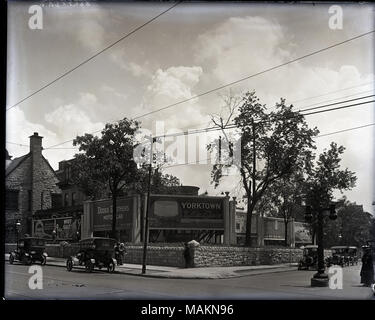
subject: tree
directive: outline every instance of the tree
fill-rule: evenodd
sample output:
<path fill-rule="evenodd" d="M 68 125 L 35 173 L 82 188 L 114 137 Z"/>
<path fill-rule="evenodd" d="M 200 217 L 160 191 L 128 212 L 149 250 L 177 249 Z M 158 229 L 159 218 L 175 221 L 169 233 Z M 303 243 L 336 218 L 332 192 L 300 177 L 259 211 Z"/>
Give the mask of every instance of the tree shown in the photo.
<path fill-rule="evenodd" d="M 300 203 L 301 203 L 304 180 L 302 172 L 294 173 L 289 177 L 286 176 L 272 184 L 266 191 L 256 207 L 256 211 L 267 212 L 269 216 L 282 217 L 284 224 L 284 245 L 288 247 L 288 226 L 294 217 L 295 219 L 295 213 L 301 209 Z"/>
<path fill-rule="evenodd" d="M 220 128 L 230 148 L 229 157 L 239 153 L 235 148 L 240 148 L 241 160 L 237 166 L 240 174 L 242 183 L 247 199 L 247 216 L 245 245 L 251 246 L 251 218 L 257 203 L 261 200 L 268 188 L 281 179 L 290 177 L 292 173 L 299 169 L 309 170 L 313 157 L 312 150 L 316 148 L 313 139 L 318 133 L 318 129 L 309 129 L 303 115 L 292 110 L 293 106 L 287 106 L 284 98 L 277 103 L 274 111 L 267 113 L 265 105 L 260 104 L 254 92 L 247 92 L 242 98 L 241 103 L 238 108 L 238 114 L 234 115 L 237 104 L 237 99 L 227 99 L 226 103 L 230 112 L 229 117 L 225 120 L 221 117 L 212 118 L 216 126 Z M 238 147 L 229 140 L 225 132 L 232 118 L 234 126 L 240 131 L 241 143 Z M 211 174 L 215 187 L 219 184 L 223 176 L 223 168 L 229 165 L 219 163 L 214 165 Z M 221 144 L 216 142 L 208 146 L 209 150 L 220 149 Z"/>
<path fill-rule="evenodd" d="M 352 189 L 355 185 L 357 179 L 354 173 L 347 169 L 343 170 L 340 169 L 341 156 L 345 149 L 343 146 L 338 146 L 336 143 L 332 142 L 328 150 L 324 150 L 322 154 L 320 154 L 316 165 L 312 168 L 308 177 L 307 178 L 304 191 L 307 204 L 311 206 L 312 212 L 316 214 L 323 208 L 327 208 L 333 200 L 333 192 L 336 190 L 342 191 Z M 313 239 L 314 239 L 316 232 L 317 219 L 313 219 L 312 223 Z"/>
<path fill-rule="evenodd" d="M 136 121 L 125 119 L 113 124 L 106 124 L 105 128 L 101 131 L 101 137 L 97 137 L 90 134 L 76 137 L 73 142 L 74 146 L 79 145 L 79 150 L 83 152 L 75 155 L 76 168 L 81 168 L 77 178 L 79 185 L 95 195 L 98 191 L 98 187 L 108 186 L 112 197 L 112 209 L 113 213 L 112 220 L 112 237 L 117 239 L 116 225 L 117 211 L 117 198 L 122 190 L 128 185 L 137 180 L 139 173 L 136 164 L 133 160 L 133 149 L 136 144 L 135 134 L 139 127 L 139 123 Z"/>
<path fill-rule="evenodd" d="M 359 247 L 365 244 L 367 240 L 371 239 L 372 216 L 368 213 L 363 211 L 363 207 L 354 203 L 344 200 L 342 205 L 338 210 L 337 214 L 338 216 L 336 220 L 326 225 L 324 235 L 324 242 L 327 248 L 336 245 L 355 246 Z"/>

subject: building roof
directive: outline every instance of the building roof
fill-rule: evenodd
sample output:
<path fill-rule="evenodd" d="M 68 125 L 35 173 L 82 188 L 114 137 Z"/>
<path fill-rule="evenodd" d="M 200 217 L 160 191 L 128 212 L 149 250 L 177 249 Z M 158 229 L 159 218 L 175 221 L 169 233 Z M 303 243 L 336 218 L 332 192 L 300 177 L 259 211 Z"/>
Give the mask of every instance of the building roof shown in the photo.
<path fill-rule="evenodd" d="M 12 156 L 10 156 L 8 151 L 6 148 L 6 155 L 5 156 L 6 160 L 11 160 Z"/>
<path fill-rule="evenodd" d="M 14 170 L 26 159 L 32 154 L 30 153 L 27 154 L 22 156 L 14 159 L 12 161 L 8 166 L 6 169 L 6 176 L 7 176 Z"/>

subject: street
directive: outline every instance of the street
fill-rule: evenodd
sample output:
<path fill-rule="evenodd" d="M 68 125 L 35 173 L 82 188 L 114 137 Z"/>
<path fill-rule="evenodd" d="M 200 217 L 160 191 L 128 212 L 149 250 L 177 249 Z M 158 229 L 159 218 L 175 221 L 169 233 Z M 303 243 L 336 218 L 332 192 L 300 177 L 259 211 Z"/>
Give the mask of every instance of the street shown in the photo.
<path fill-rule="evenodd" d="M 270 273 L 250 276 L 246 275 L 235 278 L 225 279 L 171 279 L 136 276 L 96 271 L 90 274 L 81 269 L 69 272 L 63 267 L 43 266 L 43 289 L 30 289 L 28 283 L 32 274 L 28 273 L 28 266 L 17 264 L 13 265 L 5 264 L 5 299 L 12 299 L 135 299 L 139 300 L 148 299 L 170 300 L 177 299 L 219 299 L 226 300 L 234 299 L 238 300 L 249 299 L 358 299 L 375 299 L 370 288 L 362 287 L 359 276 L 360 266 L 344 267 L 343 272 L 343 289 L 317 288 L 310 287 L 310 279 L 315 271 L 289 271 Z"/>

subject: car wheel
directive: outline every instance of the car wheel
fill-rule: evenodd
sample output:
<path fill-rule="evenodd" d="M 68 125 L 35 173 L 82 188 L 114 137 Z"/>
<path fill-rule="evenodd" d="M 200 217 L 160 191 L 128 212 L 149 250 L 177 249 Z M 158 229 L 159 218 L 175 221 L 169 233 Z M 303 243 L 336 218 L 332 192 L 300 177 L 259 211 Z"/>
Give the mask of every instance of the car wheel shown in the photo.
<path fill-rule="evenodd" d="M 46 260 L 46 258 L 43 254 L 41 260 L 41 265 L 46 265 L 47 258 Z"/>
<path fill-rule="evenodd" d="M 90 272 L 92 272 L 94 267 L 90 260 L 85 263 L 85 268 L 86 272 L 92 273 Z"/>
<path fill-rule="evenodd" d="M 109 273 L 113 273 L 115 270 L 115 264 L 113 262 L 113 261 L 109 263 L 107 269 L 107 270 Z"/>
<path fill-rule="evenodd" d="M 14 256 L 11 254 L 9 257 L 9 263 L 12 264 L 14 263 Z"/>
<path fill-rule="evenodd" d="M 73 261 L 70 259 L 68 259 L 66 263 L 66 265 L 67 271 L 68 271 L 70 272 L 73 268 Z"/>
<path fill-rule="evenodd" d="M 31 265 L 32 263 L 32 259 L 29 257 L 24 257 L 22 260 L 23 264 L 27 265 Z"/>

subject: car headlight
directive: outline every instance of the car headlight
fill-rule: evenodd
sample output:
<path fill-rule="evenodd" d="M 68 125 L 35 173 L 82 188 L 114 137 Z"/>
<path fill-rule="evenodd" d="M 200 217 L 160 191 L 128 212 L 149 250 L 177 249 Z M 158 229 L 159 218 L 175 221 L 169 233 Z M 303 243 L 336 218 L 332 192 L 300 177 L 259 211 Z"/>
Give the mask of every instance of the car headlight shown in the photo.
<path fill-rule="evenodd" d="M 34 251 L 29 252 L 32 254 L 36 254 L 36 252 Z"/>

